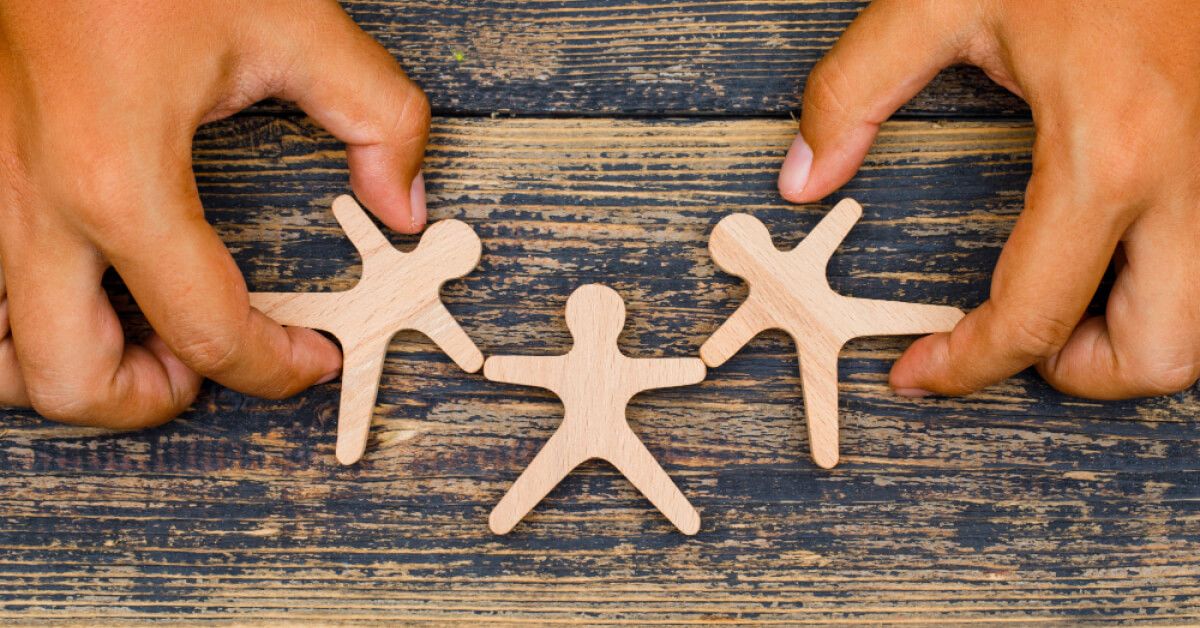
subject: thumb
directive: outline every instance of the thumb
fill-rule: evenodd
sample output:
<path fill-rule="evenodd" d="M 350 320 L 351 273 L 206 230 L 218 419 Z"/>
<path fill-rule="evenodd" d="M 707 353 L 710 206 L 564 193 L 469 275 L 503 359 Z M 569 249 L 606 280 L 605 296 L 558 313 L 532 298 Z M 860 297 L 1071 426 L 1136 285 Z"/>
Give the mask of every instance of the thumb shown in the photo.
<path fill-rule="evenodd" d="M 981 15 L 964 15 L 958 2 L 951 11 L 941 0 L 877 0 L 862 11 L 828 53 L 814 67 L 807 80 L 803 96 L 800 132 L 789 150 L 778 183 L 781 194 L 789 201 L 802 203 L 820 200 L 851 179 L 864 159 L 882 122 L 924 87 L 942 69 L 958 61 L 983 20 Z"/>
<path fill-rule="evenodd" d="M 430 105 L 423 91 L 409 79 L 390 53 L 355 24 L 336 2 L 318 3 L 314 16 L 306 16 L 294 31 L 272 37 L 287 63 L 278 96 L 294 102 L 332 134 L 346 143 L 352 188 L 364 205 L 389 227 L 404 233 L 420 232 L 426 221 L 425 191 L 421 168 L 429 133 Z"/>

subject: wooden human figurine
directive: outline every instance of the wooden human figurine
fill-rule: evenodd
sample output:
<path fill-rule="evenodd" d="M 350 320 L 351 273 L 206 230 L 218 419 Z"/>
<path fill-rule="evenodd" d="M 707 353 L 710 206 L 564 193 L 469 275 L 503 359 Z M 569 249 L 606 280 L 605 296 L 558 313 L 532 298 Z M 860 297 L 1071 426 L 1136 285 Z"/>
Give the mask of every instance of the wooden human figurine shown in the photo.
<path fill-rule="evenodd" d="M 640 359 L 621 354 L 616 343 L 625 321 L 625 306 L 620 296 L 609 287 L 593 284 L 578 288 L 567 301 L 566 322 L 575 343 L 566 355 L 542 357 L 526 356 L 492 356 L 484 363 L 484 376 L 490 380 L 549 389 L 563 401 L 564 421 L 490 514 L 489 526 L 497 534 L 507 533 L 573 469 L 586 460 L 597 458 L 610 462 L 623 474 L 684 534 L 694 534 L 699 530 L 700 516 L 628 425 L 625 414 L 627 402 L 640 391 L 700 383 L 707 372 L 701 360 L 694 358 L 668 358 Z"/>
<path fill-rule="evenodd" d="M 777 250 L 766 227 L 752 215 L 736 214 L 723 218 L 714 229 L 708 248 L 718 267 L 745 280 L 751 288 L 747 299 L 700 348 L 701 359 L 711 368 L 723 364 L 755 336 L 766 329 L 781 329 L 789 333 L 797 346 L 812 458 L 821 467 L 832 468 L 839 460 L 838 427 L 838 353 L 848 340 L 864 336 L 923 334 L 950 330 L 964 315 L 955 307 L 845 297 L 831 290 L 825 274 L 828 260 L 863 213 L 860 204 L 847 198 L 836 205 L 797 247 L 789 251 Z"/>
<path fill-rule="evenodd" d="M 352 464 L 360 459 L 365 450 L 384 360 L 392 337 L 401 330 L 414 329 L 426 335 L 467 372 L 476 372 L 483 363 L 483 355 L 441 303 L 439 290 L 446 281 L 466 275 L 477 266 L 482 250 L 480 239 L 468 225 L 456 220 L 442 220 L 427 228 L 415 250 L 407 253 L 395 249 L 352 198 L 344 195 L 333 201 L 333 213 L 362 258 L 362 276 L 358 283 L 348 291 L 325 293 L 251 293 L 250 304 L 281 324 L 327 330 L 340 340 L 344 356 L 336 454 L 342 464 Z"/>

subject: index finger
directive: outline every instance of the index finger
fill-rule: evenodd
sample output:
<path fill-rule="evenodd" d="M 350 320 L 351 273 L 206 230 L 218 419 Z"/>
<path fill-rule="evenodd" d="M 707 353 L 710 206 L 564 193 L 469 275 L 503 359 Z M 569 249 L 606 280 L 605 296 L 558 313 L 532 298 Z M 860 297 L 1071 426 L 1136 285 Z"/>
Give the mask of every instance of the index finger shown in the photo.
<path fill-rule="evenodd" d="M 894 365 L 889 384 L 901 395 L 915 396 L 933 393 L 956 395 L 967 394 L 1000 381 L 1058 352 L 1080 321 L 1103 276 L 1124 227 L 1114 212 L 1078 210 L 1086 198 L 1067 189 L 1052 188 L 1048 174 L 1039 172 L 1030 182 L 1026 209 L 1020 216 L 995 268 L 990 299 L 960 321 L 951 332 L 932 335 L 916 341 Z"/>

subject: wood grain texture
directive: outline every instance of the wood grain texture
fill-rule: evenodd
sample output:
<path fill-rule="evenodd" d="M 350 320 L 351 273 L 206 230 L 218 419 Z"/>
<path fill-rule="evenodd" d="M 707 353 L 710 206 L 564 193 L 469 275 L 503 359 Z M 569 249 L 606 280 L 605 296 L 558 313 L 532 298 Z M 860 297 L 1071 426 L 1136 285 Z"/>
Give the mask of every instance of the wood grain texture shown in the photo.
<path fill-rule="evenodd" d="M 429 95 L 436 112 L 463 114 L 635 114 L 694 113 L 714 115 L 781 114 L 800 109 L 800 96 L 810 70 L 867 2 L 863 0 L 760 0 L 756 1 L 678 0 L 343 0 L 342 4 L 365 30 L 385 44 Z M 909 115 L 1028 115 L 1025 105 L 974 69 L 957 68 L 946 71 L 903 110 Z"/>
<path fill-rule="evenodd" d="M 566 479 L 513 534 L 496 538 L 487 529 L 487 513 L 562 420 L 562 406 L 549 392 L 499 385 L 461 372 L 430 343 L 412 332 L 395 338 L 384 368 L 368 460 L 343 468 L 332 460 L 338 385 L 327 385 L 285 402 L 261 402 L 210 385 L 184 418 L 156 430 L 117 435 L 50 424 L 25 413 L 7 412 L 0 447 L 0 618 L 24 622 L 278 620 L 628 624 L 911 622 L 1044 623 L 1194 622 L 1200 618 L 1200 428 L 1196 390 L 1139 402 L 1094 403 L 1058 395 L 1029 373 L 966 399 L 905 400 L 888 393 L 885 373 L 907 341 L 887 338 L 852 341 L 839 361 L 842 462 L 836 470 L 820 470 L 807 458 L 794 349 L 783 334 L 762 335 L 699 386 L 650 392 L 633 399 L 627 415 L 635 431 L 704 517 L 696 537 L 679 536 L 613 469 L 590 463 Z M 781 120 L 654 121 L 438 119 L 433 131 L 427 174 L 432 219 L 461 218 L 478 231 L 485 247 L 480 269 L 444 289 L 446 305 L 486 354 L 562 353 L 571 345 L 561 315 L 567 295 L 578 285 L 603 280 L 624 295 L 630 320 L 618 343 L 629 355 L 690 355 L 747 296 L 743 282 L 716 269 L 704 249 L 713 224 L 730 212 L 749 212 L 766 223 L 781 248 L 791 247 L 810 231 L 830 205 L 788 206 L 775 193 L 774 178 L 795 126 Z M 845 295 L 975 307 L 986 295 L 991 267 L 1018 211 L 1030 168 L 1031 128 L 1004 123 L 889 123 L 860 175 L 843 190 L 873 210 L 848 236 L 828 271 L 832 288 Z M 348 181 L 340 146 L 307 123 L 277 118 L 244 118 L 204 129 L 194 155 L 207 211 L 256 290 L 335 291 L 355 284 L 359 260 L 326 208 Z"/>
<path fill-rule="evenodd" d="M 717 223 L 709 240 L 709 250 L 715 264 L 728 273 L 743 278 L 748 284 L 749 296 L 700 347 L 700 355 L 706 365 L 718 368 L 761 332 L 777 328 L 788 333 L 796 345 L 810 450 L 814 463 L 823 468 L 833 468 L 839 460 L 838 357 L 846 342 L 862 336 L 917 335 L 950 331 L 963 317 L 963 311 L 951 306 L 846 297 L 831 290 L 825 275 L 829 260 L 864 213 L 862 207 L 849 197 L 837 203 L 795 248 L 779 251 L 763 223 L 749 214 L 730 214 Z"/>

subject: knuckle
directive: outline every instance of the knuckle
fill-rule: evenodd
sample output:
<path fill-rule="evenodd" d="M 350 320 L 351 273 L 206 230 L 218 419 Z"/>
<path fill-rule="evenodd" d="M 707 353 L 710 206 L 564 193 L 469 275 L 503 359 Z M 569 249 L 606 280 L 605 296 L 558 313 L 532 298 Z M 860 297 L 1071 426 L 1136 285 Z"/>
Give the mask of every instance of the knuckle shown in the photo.
<path fill-rule="evenodd" d="M 33 376 L 27 383 L 27 392 L 32 407 L 41 415 L 54 421 L 77 424 L 104 424 L 112 409 L 111 396 L 108 389 L 100 386 L 83 383 L 68 383 L 56 378 L 39 377 Z"/>
<path fill-rule="evenodd" d="M 1140 186 L 1146 173 L 1145 161 L 1136 157 L 1136 151 L 1133 146 L 1115 147 L 1107 143 L 1099 143 L 1082 150 L 1081 165 L 1085 171 L 1097 175 L 1090 178 L 1089 185 L 1095 194 L 1105 199 L 1117 198 L 1128 195 L 1129 191 Z"/>
<path fill-rule="evenodd" d="M 402 137 L 423 137 L 428 131 L 432 115 L 431 105 L 427 95 L 413 83 L 405 79 L 402 83 L 400 100 L 401 104 L 395 111 L 395 116 L 389 123 L 386 132 L 393 133 Z"/>
<path fill-rule="evenodd" d="M 17 156 L 17 151 L 10 148 L 8 142 L 0 142 L 0 207 L 19 209 L 33 206 L 34 191 L 30 183 L 26 163 Z"/>
<path fill-rule="evenodd" d="M 101 200 L 123 195 L 130 183 L 125 174 L 128 170 L 119 156 L 113 152 L 113 147 L 122 142 L 95 134 L 87 136 L 73 136 L 50 141 L 53 159 L 57 170 L 71 175 L 57 179 L 64 196 L 87 201 Z"/>
<path fill-rule="evenodd" d="M 1030 312 L 1026 312 L 1011 319 L 1005 326 L 1008 343 L 1021 355 L 1040 360 L 1050 357 L 1059 351 L 1067 341 L 1074 329 L 1074 325 L 1059 318 Z"/>
<path fill-rule="evenodd" d="M 0 141 L 0 180 L 9 185 L 26 178 L 26 170 L 24 162 L 18 158 L 18 152 L 12 148 L 11 142 L 6 141 Z"/>
<path fill-rule="evenodd" d="M 432 116 L 431 107 L 427 95 L 401 74 L 397 84 L 397 91 L 389 101 L 398 103 L 398 106 L 371 111 L 352 124 L 352 129 L 346 135 L 355 138 L 355 143 L 367 145 L 380 144 L 403 145 L 420 141 L 422 146 L 428 135 Z"/>
<path fill-rule="evenodd" d="M 1130 365 L 1137 374 L 1137 385 L 1140 391 L 1146 395 L 1153 396 L 1177 393 L 1192 387 L 1200 377 L 1200 364 L 1194 359 L 1178 355 L 1158 355 L 1153 357 L 1147 356 L 1136 358 L 1130 361 Z"/>
<path fill-rule="evenodd" d="M 101 236 L 120 237 L 127 232 L 126 225 L 130 225 L 131 221 L 123 219 L 140 206 L 137 199 L 136 168 L 122 159 L 99 149 L 76 149 L 73 155 L 63 158 L 61 163 L 49 170 L 55 173 L 69 173 L 69 176 L 58 176 L 45 187 L 56 191 L 62 205 L 69 208 L 87 230 Z"/>
<path fill-rule="evenodd" d="M 225 373 L 235 366 L 240 356 L 239 350 L 242 336 L 236 327 L 228 331 L 221 333 L 198 333 L 178 344 L 174 351 L 180 360 L 197 372 L 210 377 Z"/>
<path fill-rule="evenodd" d="M 850 113 L 847 76 L 842 65 L 835 56 L 827 55 L 814 66 L 809 76 L 803 95 L 803 113 L 813 113 L 844 117 Z"/>
<path fill-rule="evenodd" d="M 1139 124 L 1125 122 L 1126 127 L 1110 133 L 1111 139 L 1097 140 L 1098 134 L 1085 133 L 1067 140 L 1069 155 L 1058 165 L 1050 166 L 1061 170 L 1062 178 L 1076 182 L 1073 190 L 1077 203 L 1097 206 L 1103 208 L 1121 209 L 1135 206 L 1157 185 L 1155 178 L 1161 176 L 1161 169 L 1146 166 L 1160 161 L 1151 133 L 1143 131 Z"/>
<path fill-rule="evenodd" d="M 405 103 L 404 108 L 408 116 L 417 121 L 423 123 L 428 122 L 432 114 L 431 103 L 426 93 L 415 83 L 406 77 L 402 82 L 401 92 Z"/>
<path fill-rule="evenodd" d="M 133 391 L 117 388 L 111 380 L 97 378 L 94 382 L 65 384 L 51 382 L 45 379 L 33 378 L 27 383 L 26 394 L 33 409 L 45 418 L 62 423 L 122 430 L 158 425 L 183 409 L 178 407 L 165 415 L 162 410 L 143 406 L 127 394 Z"/>

